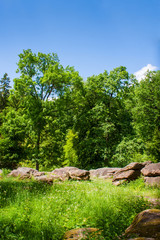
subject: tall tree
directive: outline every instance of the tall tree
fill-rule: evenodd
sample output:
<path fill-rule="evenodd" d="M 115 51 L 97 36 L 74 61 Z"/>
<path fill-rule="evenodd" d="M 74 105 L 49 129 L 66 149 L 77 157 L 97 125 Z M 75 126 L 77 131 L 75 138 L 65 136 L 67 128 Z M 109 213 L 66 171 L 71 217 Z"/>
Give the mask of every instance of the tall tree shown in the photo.
<path fill-rule="evenodd" d="M 56 54 L 45 54 L 41 53 L 35 54 L 30 50 L 25 50 L 19 55 L 19 59 L 17 72 L 20 72 L 21 76 L 18 78 L 14 79 L 14 88 L 11 94 L 11 98 L 13 101 L 16 97 L 16 103 L 18 100 L 19 104 L 18 107 L 23 109 L 25 115 L 28 119 L 28 123 L 30 126 L 30 137 L 32 138 L 33 152 L 32 157 L 36 163 L 36 169 L 39 169 L 40 155 L 40 148 L 42 133 L 46 125 L 46 109 L 48 105 L 48 101 L 56 102 L 58 98 L 61 98 L 64 94 L 66 88 L 71 86 L 71 81 L 74 75 L 74 69 L 67 67 L 65 70 L 61 64 L 60 66 L 59 60 Z M 54 109 L 51 110 L 54 111 Z"/>
<path fill-rule="evenodd" d="M 135 88 L 133 100 L 131 108 L 133 117 L 133 124 L 137 134 L 144 141 L 148 154 L 152 154 L 157 160 L 160 160 L 160 71 L 156 71 L 158 72 L 149 72 L 146 77 L 145 79 L 141 80 L 141 81 L 137 87 Z"/>
<path fill-rule="evenodd" d="M 0 112 L 7 106 L 9 94 L 9 89 L 11 88 L 10 85 L 10 78 L 9 78 L 7 73 L 5 73 L 3 77 L 3 78 L 0 79 Z"/>
<path fill-rule="evenodd" d="M 26 130 L 27 122 L 28 122 L 24 115 L 22 111 L 17 111 L 17 110 L 10 107 L 8 107 L 3 111 L 2 118 L 2 124 L 0 128 L 0 168 L 7 168 L 12 169 L 16 167 L 19 162 L 26 158 L 25 149 L 25 144 L 24 144 L 26 140 Z"/>
<path fill-rule="evenodd" d="M 116 146 L 120 141 L 130 130 L 130 120 L 129 115 L 125 107 L 123 99 L 127 96 L 128 89 L 130 85 L 130 78 L 126 68 L 121 66 L 121 67 L 115 69 L 109 73 L 106 71 L 102 74 L 88 78 L 84 86 L 84 89 L 81 96 L 81 100 L 77 105 L 79 110 L 75 113 L 73 122 L 72 137 L 67 141 L 68 145 L 65 146 L 65 151 L 72 146 L 74 148 L 72 152 L 78 157 L 77 166 L 86 167 L 96 167 L 100 166 L 109 165 L 112 156 Z"/>

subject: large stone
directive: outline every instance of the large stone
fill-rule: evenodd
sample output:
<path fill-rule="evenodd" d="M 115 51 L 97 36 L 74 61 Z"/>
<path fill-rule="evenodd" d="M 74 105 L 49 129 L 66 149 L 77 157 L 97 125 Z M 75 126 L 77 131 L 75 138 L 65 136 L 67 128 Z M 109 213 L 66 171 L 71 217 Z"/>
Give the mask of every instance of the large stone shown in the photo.
<path fill-rule="evenodd" d="M 136 235 L 134 236 L 140 237 L 144 237 L 151 238 L 160 239 L 160 210 L 156 209 L 149 209 L 144 211 L 143 211 L 137 215 L 130 226 L 126 229 L 125 234 L 127 236 Z"/>
<path fill-rule="evenodd" d="M 99 169 L 91 170 L 90 171 L 90 177 L 91 179 L 98 178 L 107 179 L 112 177 L 114 173 L 118 171 L 119 170 L 121 169 L 119 168 L 97 168 Z"/>
<path fill-rule="evenodd" d="M 98 171 L 97 170 L 99 169 L 91 169 L 90 171 L 89 169 L 90 175 L 90 177 L 93 178 L 98 177 Z"/>
<path fill-rule="evenodd" d="M 142 162 L 142 163 L 144 167 L 150 164 L 152 164 L 152 161 L 145 161 L 147 162 Z"/>
<path fill-rule="evenodd" d="M 11 171 L 11 173 L 7 175 L 10 176 L 15 177 L 19 177 L 23 179 L 24 178 L 30 178 L 39 171 L 36 170 L 31 168 L 25 167 L 20 167 L 15 170 Z"/>
<path fill-rule="evenodd" d="M 147 185 L 154 186 L 160 186 L 160 176 L 156 177 L 145 177 L 144 180 Z"/>
<path fill-rule="evenodd" d="M 65 177 L 56 175 L 49 174 L 47 175 L 37 176 L 36 175 L 35 180 L 42 182 L 45 182 L 49 184 L 51 184 L 55 181 L 63 181 L 67 179 Z"/>
<path fill-rule="evenodd" d="M 154 163 L 150 164 L 144 167 L 141 171 L 144 176 L 151 177 L 160 176 L 160 163 Z"/>
<path fill-rule="evenodd" d="M 86 170 L 83 170 L 79 169 L 77 170 L 73 170 L 69 172 L 69 176 L 71 179 L 78 180 L 89 180 L 90 178 L 90 172 Z"/>
<path fill-rule="evenodd" d="M 120 180 L 116 180 L 112 182 L 113 185 L 118 186 L 128 181 L 126 180 L 128 179 L 124 179 Z"/>
<path fill-rule="evenodd" d="M 129 171 L 120 172 L 114 175 L 113 180 L 114 181 L 126 179 L 129 180 L 133 180 L 137 179 L 140 175 L 140 171 L 138 170 L 127 170 Z"/>
<path fill-rule="evenodd" d="M 53 183 L 53 178 L 49 176 L 45 175 L 41 175 L 43 176 L 36 176 L 35 179 L 36 180 L 40 182 L 44 182 L 49 184 Z"/>
<path fill-rule="evenodd" d="M 37 172 L 39 171 L 33 173 L 34 178 L 35 177 L 43 176 L 46 175 L 46 172 Z"/>
<path fill-rule="evenodd" d="M 125 180 L 129 181 L 137 179 L 140 175 L 141 174 L 141 170 L 144 166 L 144 163 L 132 162 L 134 163 L 131 163 L 125 167 L 116 172 L 113 176 L 113 185 L 115 181 L 116 182 L 115 185 L 120 185 L 118 181 Z"/>
<path fill-rule="evenodd" d="M 64 240 L 74 240 L 89 239 L 98 239 L 95 237 L 101 234 L 101 231 L 99 229 L 95 228 L 81 228 L 79 229 L 74 229 L 69 231 L 65 233 L 64 238 Z"/>
<path fill-rule="evenodd" d="M 60 179 L 58 180 L 64 181 L 69 180 L 69 173 L 65 172 L 67 173 L 64 173 L 60 175 L 56 175 L 51 173 L 52 174 L 48 174 L 52 177 L 54 178 L 52 179 L 56 178 L 54 179 Z"/>
<path fill-rule="evenodd" d="M 140 170 L 144 167 L 144 163 L 134 162 L 131 163 L 126 166 L 127 167 L 122 168 L 123 171 L 134 170 Z"/>
<path fill-rule="evenodd" d="M 78 168 L 74 167 L 65 167 L 63 168 L 58 168 L 52 171 L 52 174 L 59 175 L 69 174 L 70 171 L 74 170 L 78 170 Z"/>
<path fill-rule="evenodd" d="M 58 168 L 52 171 L 51 174 L 56 175 L 54 176 L 58 176 L 62 178 L 64 179 L 62 180 L 68 180 L 70 177 L 70 173 L 71 171 L 80 170 L 78 168 L 74 167 L 65 167 L 63 168 L 59 168 L 58 170 Z"/>

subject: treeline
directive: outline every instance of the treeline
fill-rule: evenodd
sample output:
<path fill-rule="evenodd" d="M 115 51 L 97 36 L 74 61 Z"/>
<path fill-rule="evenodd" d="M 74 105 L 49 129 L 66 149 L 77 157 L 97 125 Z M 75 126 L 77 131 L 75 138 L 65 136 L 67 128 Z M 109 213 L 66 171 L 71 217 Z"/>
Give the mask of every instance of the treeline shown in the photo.
<path fill-rule="evenodd" d="M 14 79 L 14 87 L 10 90 L 10 79 L 6 73 L 0 80 L 0 168 L 14 168 L 20 164 L 46 169 L 70 165 L 86 169 L 107 166 L 115 166 L 122 167 L 133 161 L 145 161 L 150 160 L 154 162 L 160 161 L 160 71 L 152 72 L 148 72 L 144 80 L 138 82 L 133 75 L 129 75 L 125 67 L 121 66 L 109 72 L 105 71 L 99 75 L 90 77 L 85 82 L 80 76 L 78 72 L 72 67 L 63 68 L 56 54 L 45 54 L 41 53 L 35 54 L 30 50 L 25 50 L 19 55 L 18 70 L 20 77 Z"/>

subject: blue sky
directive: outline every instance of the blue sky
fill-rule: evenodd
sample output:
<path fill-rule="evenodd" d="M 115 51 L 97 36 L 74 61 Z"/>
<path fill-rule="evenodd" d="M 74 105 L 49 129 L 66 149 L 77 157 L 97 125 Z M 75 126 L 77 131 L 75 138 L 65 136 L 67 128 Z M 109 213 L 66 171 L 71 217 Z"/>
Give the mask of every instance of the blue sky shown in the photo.
<path fill-rule="evenodd" d="M 101 73 L 105 70 L 110 70 L 121 65 L 126 66 L 130 74 L 136 72 L 149 64 L 149 66 L 155 66 L 159 67 L 160 63 L 160 0 L 44 0 L 0 0 L 0 31 L 1 35 L 0 40 L 0 78 L 6 71 L 12 80 L 17 76 L 16 71 L 18 59 L 18 55 L 25 49 L 32 49 L 33 52 L 40 52 L 47 53 L 56 52 L 60 59 L 61 64 L 65 66 L 69 65 L 74 67 L 84 79 L 92 75 Z"/>

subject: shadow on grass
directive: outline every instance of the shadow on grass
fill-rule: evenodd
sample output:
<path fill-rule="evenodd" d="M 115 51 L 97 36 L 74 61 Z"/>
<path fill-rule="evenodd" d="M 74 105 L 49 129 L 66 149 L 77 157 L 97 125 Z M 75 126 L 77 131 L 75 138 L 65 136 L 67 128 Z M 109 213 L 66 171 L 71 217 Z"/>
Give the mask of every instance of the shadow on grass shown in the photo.
<path fill-rule="evenodd" d="M 27 198 L 31 198 L 31 197 L 44 194 L 49 191 L 49 190 L 53 187 L 45 183 L 43 183 L 32 181 L 24 181 L 16 180 L 13 181 L 9 179 L 8 181 L 0 181 L 0 208 L 6 207 L 8 205 L 15 202 L 18 198 L 19 199 L 22 201 Z"/>
<path fill-rule="evenodd" d="M 42 226 L 40 230 L 33 226 L 28 222 L 21 223 L 19 226 L 15 226 L 15 224 L 9 221 L 7 222 L 0 222 L 0 232 L 1 240 L 44 240 L 59 240 L 63 239 L 64 231 L 63 233 L 64 229 L 63 228 L 55 223 L 50 226 L 49 225 L 45 226 Z"/>

